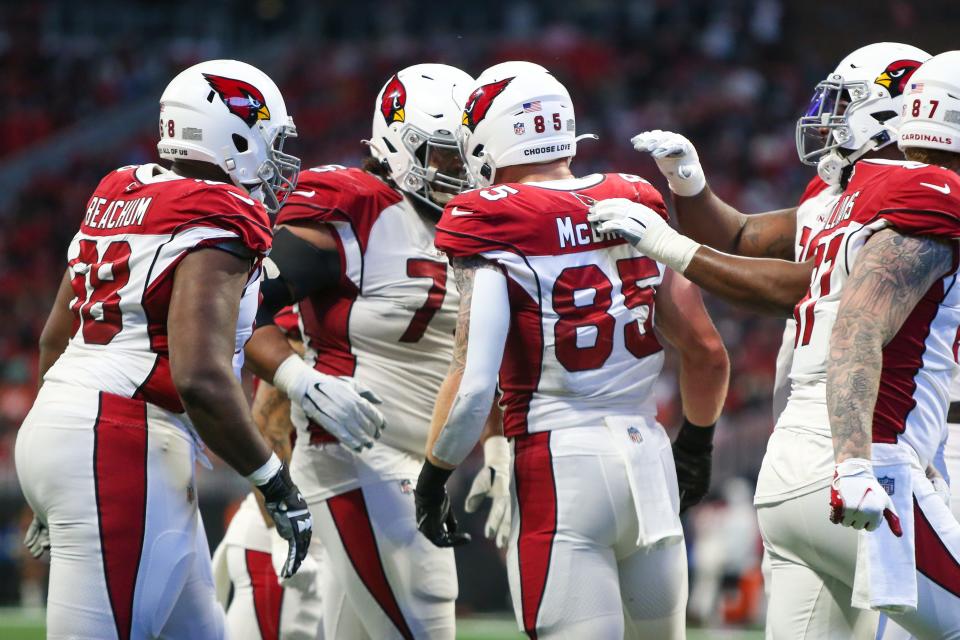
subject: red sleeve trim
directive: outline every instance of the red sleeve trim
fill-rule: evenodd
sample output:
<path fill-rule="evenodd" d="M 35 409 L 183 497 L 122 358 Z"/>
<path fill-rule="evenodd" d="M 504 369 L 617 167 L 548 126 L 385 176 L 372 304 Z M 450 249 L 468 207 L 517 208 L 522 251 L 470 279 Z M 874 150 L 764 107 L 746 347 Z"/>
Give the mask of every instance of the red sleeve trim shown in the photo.
<path fill-rule="evenodd" d="M 900 208 L 892 208 L 878 211 L 875 218 L 882 218 L 888 221 L 898 229 L 908 234 L 927 235 L 952 239 L 960 238 L 960 221 L 955 214 L 937 210 Z"/>

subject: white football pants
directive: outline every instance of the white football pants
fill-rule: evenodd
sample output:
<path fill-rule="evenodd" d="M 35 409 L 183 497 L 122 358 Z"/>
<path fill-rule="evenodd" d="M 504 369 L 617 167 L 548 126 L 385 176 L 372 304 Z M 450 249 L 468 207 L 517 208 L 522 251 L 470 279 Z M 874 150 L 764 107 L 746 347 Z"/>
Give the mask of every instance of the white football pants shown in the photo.
<path fill-rule="evenodd" d="M 141 401 L 62 384 L 45 383 L 17 436 L 16 466 L 22 490 L 33 511 L 50 528 L 51 560 L 47 616 L 48 639 L 133 639 L 156 638 L 216 640 L 224 637 L 223 611 L 215 597 L 208 546 L 198 509 L 194 480 L 195 449 L 191 436 L 175 425 L 170 413 Z"/>

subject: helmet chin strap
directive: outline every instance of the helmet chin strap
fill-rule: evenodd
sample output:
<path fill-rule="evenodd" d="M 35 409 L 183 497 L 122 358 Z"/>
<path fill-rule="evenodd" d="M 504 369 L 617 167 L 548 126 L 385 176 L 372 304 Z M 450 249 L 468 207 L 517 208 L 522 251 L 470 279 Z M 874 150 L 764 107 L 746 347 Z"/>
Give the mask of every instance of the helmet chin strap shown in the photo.
<path fill-rule="evenodd" d="M 876 136 L 869 143 L 845 156 L 840 154 L 834 149 L 821 158 L 817 165 L 817 171 L 820 178 L 829 185 L 840 185 L 842 178 L 843 170 L 847 167 L 852 165 L 867 154 L 876 151 L 892 144 L 897 140 L 898 130 L 887 124 L 882 125 L 890 135 L 884 141 L 878 140 Z"/>
<path fill-rule="evenodd" d="M 835 151 L 831 151 L 820 159 L 817 165 L 817 172 L 820 178 L 826 183 L 832 186 L 840 185 L 843 169 L 849 164 L 848 160 L 839 155 Z"/>

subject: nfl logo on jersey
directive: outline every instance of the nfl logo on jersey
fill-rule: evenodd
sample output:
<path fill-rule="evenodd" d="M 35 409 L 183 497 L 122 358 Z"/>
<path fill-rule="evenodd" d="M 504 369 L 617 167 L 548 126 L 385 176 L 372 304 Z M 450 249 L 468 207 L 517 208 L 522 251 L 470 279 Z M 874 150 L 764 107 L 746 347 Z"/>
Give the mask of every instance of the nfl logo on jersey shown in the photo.
<path fill-rule="evenodd" d="M 514 124 L 514 130 L 515 134 L 519 136 L 525 134 L 525 126 L 523 122 L 518 122 Z"/>
<path fill-rule="evenodd" d="M 411 480 L 407 479 L 402 479 L 399 483 L 400 490 L 402 494 L 410 494 L 413 490 L 413 486 Z"/>
<path fill-rule="evenodd" d="M 881 485 L 888 495 L 893 495 L 895 491 L 895 479 L 891 477 L 884 476 L 877 479 L 879 484 Z"/>
<path fill-rule="evenodd" d="M 642 436 L 640 432 L 637 428 L 630 426 L 627 431 L 629 438 L 635 443 L 641 443 L 643 440 Z"/>

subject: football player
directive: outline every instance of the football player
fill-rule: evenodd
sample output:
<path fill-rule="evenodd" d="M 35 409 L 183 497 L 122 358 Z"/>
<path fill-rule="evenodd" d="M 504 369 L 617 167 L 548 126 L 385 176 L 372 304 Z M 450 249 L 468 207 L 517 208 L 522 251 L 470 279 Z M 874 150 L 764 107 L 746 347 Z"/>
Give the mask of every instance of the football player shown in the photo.
<path fill-rule="evenodd" d="M 326 561 L 322 579 L 323 625 L 328 638 L 454 638 L 454 604 L 458 589 L 453 551 L 436 548 L 416 533 L 412 487 L 423 459 L 433 403 L 451 357 L 457 302 L 446 262 L 433 246 L 434 227 L 443 205 L 467 185 L 454 134 L 472 77 L 447 65 L 426 64 L 409 67 L 389 78 L 376 99 L 369 145 L 371 156 L 362 169 L 327 164 L 302 172 L 298 187 L 280 213 L 270 267 L 277 275 L 265 283 L 261 324 L 246 350 L 255 374 L 272 382 L 292 399 L 292 420 L 298 431 L 291 467 L 315 518 Z M 279 329 L 267 325 L 274 309 L 297 300 L 306 352 L 303 358 L 293 353 Z M 319 405 L 332 381 L 349 391 L 364 416 L 362 420 L 335 420 Z"/>
<path fill-rule="evenodd" d="M 293 575 L 306 554 L 312 530 L 311 516 L 285 465 L 270 450 L 255 427 L 239 381 L 243 344 L 248 339 L 256 310 L 262 260 L 272 244 L 268 212 L 275 212 L 294 186 L 300 161 L 282 151 L 284 140 L 296 133 L 277 86 L 262 71 L 239 61 L 216 60 L 193 66 L 173 78 L 160 99 L 160 157 L 173 162 L 169 169 L 156 164 L 120 168 L 104 177 L 91 196 L 78 232 L 68 247 L 68 266 L 41 338 L 42 388 L 16 439 L 16 468 L 25 497 L 49 533 L 52 559 L 46 625 L 49 638 L 225 637 L 223 614 L 214 597 L 209 550 L 197 507 L 194 462 L 205 462 L 203 442 L 262 493 L 267 509 L 290 547 L 283 575 Z"/>
<path fill-rule="evenodd" d="M 899 144 L 912 162 L 861 159 L 852 170 L 847 187 L 808 244 L 814 271 L 793 315 L 797 323 L 790 398 L 778 424 L 796 424 L 792 447 L 800 454 L 823 446 L 822 440 L 832 432 L 836 470 L 810 482 L 818 487 L 760 508 L 760 521 L 773 561 L 773 593 L 767 628 L 773 637 L 873 637 L 873 631 L 860 625 L 858 610 L 881 610 L 920 639 L 960 635 L 960 564 L 960 527 L 925 475 L 939 444 L 947 411 L 946 395 L 953 370 L 958 317 L 953 284 L 956 277 L 960 179 L 949 169 L 960 167 L 953 152 L 957 125 L 950 120 L 958 83 L 955 67 L 960 52 L 950 52 L 923 64 L 905 86 Z M 675 256 L 679 246 L 693 241 L 639 225 L 657 224 L 655 212 L 640 212 L 631 202 L 598 206 L 599 230 L 618 228 L 644 248 L 651 241 Z M 813 518 L 829 501 L 832 521 L 875 533 L 843 537 Z M 740 262 L 742 267 L 751 262 L 756 275 L 783 267 L 772 260 Z M 785 463 L 823 466 L 816 456 L 785 458 Z M 695 242 L 679 252 L 702 252 Z M 730 266 L 738 261 L 728 256 L 721 259 Z M 889 525 L 875 532 L 884 518 Z"/>
<path fill-rule="evenodd" d="M 798 152 L 803 162 L 818 165 L 818 175 L 811 180 L 796 208 L 746 216 L 720 200 L 708 187 L 693 145 L 681 135 L 662 131 L 643 132 L 632 140 L 638 151 L 651 152 L 674 194 L 680 229 L 696 240 L 723 251 L 756 258 L 779 258 L 804 263 L 810 258 L 809 240 L 819 232 L 839 197 L 853 164 L 860 158 L 902 158 L 895 144 L 903 93 L 911 74 L 929 55 L 914 47 L 896 43 L 877 43 L 852 51 L 816 88 L 811 105 L 797 125 Z M 754 500 L 761 520 L 828 485 L 833 471 L 832 445 L 825 427 L 815 434 L 804 420 L 779 420 L 790 395 L 790 374 L 797 324 L 788 318 L 777 362 L 773 407 L 776 426 L 763 461 Z M 774 538 L 772 528 L 763 528 L 766 555 L 778 574 L 794 574 L 779 583 L 808 585 L 811 594 L 827 585 L 839 597 L 820 601 L 803 595 L 794 587 L 772 590 L 768 619 L 771 627 L 784 617 L 777 611 L 803 611 L 815 620 L 822 616 L 851 624 L 847 635 L 855 635 L 857 628 L 870 637 L 877 623 L 877 614 L 849 608 L 849 585 L 790 561 L 795 540 Z M 705 277 L 719 274 L 721 282 L 698 281 L 713 292 L 766 312 L 790 313 L 808 286 L 812 264 L 794 266 L 785 274 L 770 268 L 764 278 L 756 277 L 756 265 L 745 261 L 741 270 L 709 270 Z M 841 543 L 853 548 L 857 540 L 851 533 Z M 697 282 L 697 264 L 686 274 Z M 795 619 L 803 619 L 803 613 L 795 613 Z"/>
<path fill-rule="evenodd" d="M 438 226 L 437 246 L 450 257 L 461 294 L 454 363 L 438 399 L 428 457 L 416 486 L 418 528 L 438 547 L 465 543 L 450 510 L 444 482 L 477 442 L 499 381 L 505 435 L 512 439 L 514 473 L 512 528 L 507 552 L 510 587 L 519 627 L 533 638 L 684 638 L 687 589 L 686 557 L 679 517 L 681 503 L 669 438 L 656 420 L 655 384 L 665 356 L 654 327 L 681 352 L 680 384 L 686 420 L 677 439 L 678 457 L 706 481 L 687 500 L 696 501 L 706 492 L 712 436 L 727 390 L 727 355 L 694 287 L 615 236 L 593 234 L 585 216 L 594 200 L 621 195 L 667 213 L 659 193 L 641 177 L 614 173 L 575 177 L 569 168 L 577 143 L 574 109 L 566 88 L 545 70 L 525 63 L 503 63 L 483 72 L 470 96 L 457 134 L 472 177 L 481 188 L 460 195 L 449 203 Z"/>

